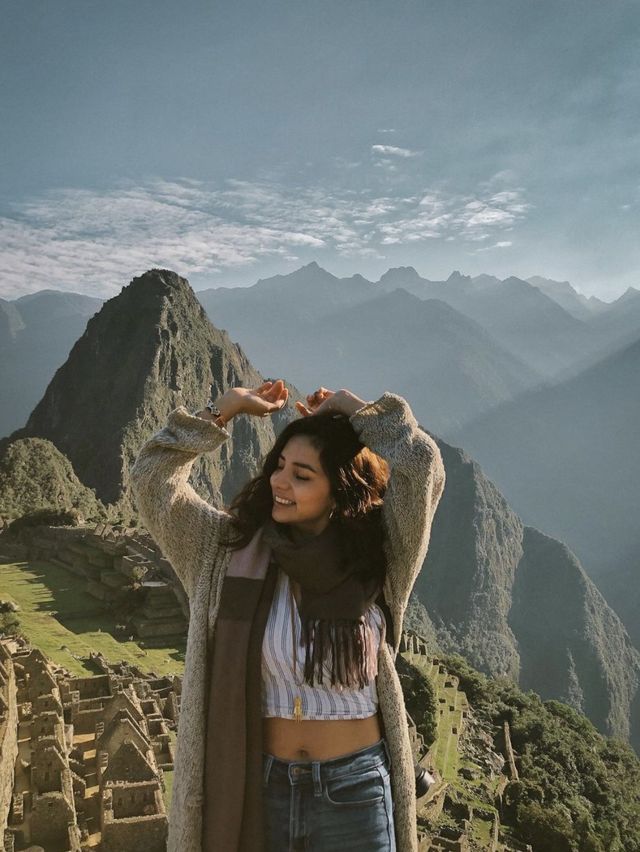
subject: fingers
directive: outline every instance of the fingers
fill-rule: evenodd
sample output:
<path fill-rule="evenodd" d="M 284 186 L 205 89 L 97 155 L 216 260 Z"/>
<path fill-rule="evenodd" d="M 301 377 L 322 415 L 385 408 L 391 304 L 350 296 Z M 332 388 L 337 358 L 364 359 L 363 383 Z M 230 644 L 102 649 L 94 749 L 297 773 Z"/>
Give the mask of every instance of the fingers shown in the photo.
<path fill-rule="evenodd" d="M 284 395 L 278 400 L 271 404 L 271 411 L 275 411 L 279 410 L 284 407 L 287 401 L 288 397 L 288 391 L 286 388 Z"/>
<path fill-rule="evenodd" d="M 322 386 L 317 389 L 314 393 L 307 395 L 307 399 L 311 399 L 315 397 L 322 396 L 331 395 L 332 393 L 330 390 Z"/>
<path fill-rule="evenodd" d="M 267 381 L 260 385 L 254 392 L 269 400 L 277 400 L 284 394 L 286 399 L 288 392 L 282 379 L 279 379 L 274 382 Z"/>

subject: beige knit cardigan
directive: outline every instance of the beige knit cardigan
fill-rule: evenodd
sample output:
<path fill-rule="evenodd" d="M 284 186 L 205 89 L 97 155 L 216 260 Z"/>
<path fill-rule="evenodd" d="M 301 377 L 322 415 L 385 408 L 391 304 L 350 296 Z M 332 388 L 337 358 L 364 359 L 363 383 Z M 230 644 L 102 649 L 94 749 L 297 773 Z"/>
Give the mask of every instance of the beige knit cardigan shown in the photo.
<path fill-rule="evenodd" d="M 131 470 L 131 486 L 142 522 L 172 565 L 188 596 L 190 611 L 167 846 L 168 852 L 201 852 L 206 706 L 206 651 L 216 623 L 222 585 L 232 552 L 219 544 L 222 530 L 229 521 L 229 514 L 198 496 L 187 480 L 194 462 L 200 454 L 216 450 L 231 434 L 224 428 L 191 414 L 183 405 L 170 412 L 166 425 L 143 445 Z M 376 401 L 367 403 L 349 418 L 361 442 L 389 463 L 390 475 L 382 509 L 386 533 L 387 577 L 383 592 L 392 616 L 395 634 L 392 651 L 386 642 L 380 645 L 376 683 L 385 735 L 390 751 L 397 852 L 418 852 L 414 766 L 402 691 L 394 663 L 399 646 L 405 609 L 416 578 L 426 556 L 433 517 L 444 487 L 445 473 L 440 451 L 432 438 L 419 427 L 406 400 L 387 391 Z"/>

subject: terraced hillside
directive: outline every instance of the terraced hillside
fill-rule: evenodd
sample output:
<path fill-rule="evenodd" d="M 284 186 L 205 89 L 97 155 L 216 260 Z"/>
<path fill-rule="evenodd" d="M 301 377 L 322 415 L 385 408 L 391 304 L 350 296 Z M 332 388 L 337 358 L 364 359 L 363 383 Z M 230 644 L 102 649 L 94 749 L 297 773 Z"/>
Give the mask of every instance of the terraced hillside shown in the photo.
<path fill-rule="evenodd" d="M 17 606 L 21 629 L 31 642 L 57 664 L 78 676 L 95 673 L 87 661 L 96 651 L 112 662 L 123 661 L 159 675 L 182 675 L 187 622 L 181 600 L 176 595 L 175 588 L 162 573 L 162 566 L 153 551 L 146 549 L 144 543 L 100 525 L 95 528 L 40 527 L 29 531 L 28 545 L 16 548 L 22 555 L 9 556 L 6 544 L 0 548 L 0 596 Z"/>
<path fill-rule="evenodd" d="M 501 797 L 515 766 L 495 750 L 493 735 L 476 718 L 464 692 L 460 689 L 458 677 L 450 673 L 439 659 L 429 654 L 425 640 L 413 633 L 405 633 L 401 647 L 401 657 L 421 676 L 427 678 L 433 690 L 435 710 L 435 740 L 428 744 L 414 732 L 414 747 L 421 764 L 435 776 L 436 782 L 417 803 L 420 838 L 420 852 L 443 850 L 506 852 L 510 850 L 526 850 L 532 848 L 514 838 L 501 820 Z"/>

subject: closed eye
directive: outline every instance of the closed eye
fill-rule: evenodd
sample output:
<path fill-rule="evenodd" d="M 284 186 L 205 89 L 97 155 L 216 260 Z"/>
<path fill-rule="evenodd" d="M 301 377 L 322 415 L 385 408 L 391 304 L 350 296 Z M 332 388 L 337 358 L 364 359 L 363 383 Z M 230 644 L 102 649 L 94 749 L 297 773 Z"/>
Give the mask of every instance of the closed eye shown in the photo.
<path fill-rule="evenodd" d="M 309 477 L 304 477 L 297 474 L 295 474 L 295 478 L 303 481 L 307 481 L 311 478 Z M 279 466 L 277 469 L 279 471 L 283 469 L 283 468 Z"/>

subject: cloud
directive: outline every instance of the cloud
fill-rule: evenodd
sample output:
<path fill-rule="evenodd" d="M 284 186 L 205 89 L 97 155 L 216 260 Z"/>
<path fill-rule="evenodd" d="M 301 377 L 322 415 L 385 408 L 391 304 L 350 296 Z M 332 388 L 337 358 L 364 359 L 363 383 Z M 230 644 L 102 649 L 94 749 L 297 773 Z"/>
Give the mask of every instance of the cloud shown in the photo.
<path fill-rule="evenodd" d="M 512 241 L 499 241 L 490 246 L 486 246 L 478 249 L 477 248 L 475 253 L 483 252 L 492 250 L 498 248 L 505 248 L 509 247 L 513 245 Z"/>
<path fill-rule="evenodd" d="M 332 257 L 383 258 L 386 248 L 435 240 L 477 243 L 492 240 L 491 248 L 503 248 L 511 243 L 499 237 L 523 219 L 529 208 L 522 188 L 481 187 L 476 194 L 459 195 L 428 186 L 409 195 L 378 194 L 372 190 L 356 190 L 338 186 L 290 186 L 271 181 L 228 180 L 222 185 L 183 177 L 174 180 L 152 179 L 138 185 L 126 180 L 104 191 L 72 188 L 58 189 L 12 206 L 10 216 L 0 217 L 0 261 L 3 271 L 1 294 L 5 299 L 51 287 L 106 297 L 116 294 L 124 283 L 152 267 L 170 267 L 186 277 L 194 273 L 212 274 L 250 268 L 269 256 L 289 261 Z"/>
<path fill-rule="evenodd" d="M 371 148 L 373 153 L 377 155 L 405 158 L 410 158 L 418 156 L 422 153 L 421 152 L 395 146 L 378 144 L 371 145 Z"/>

